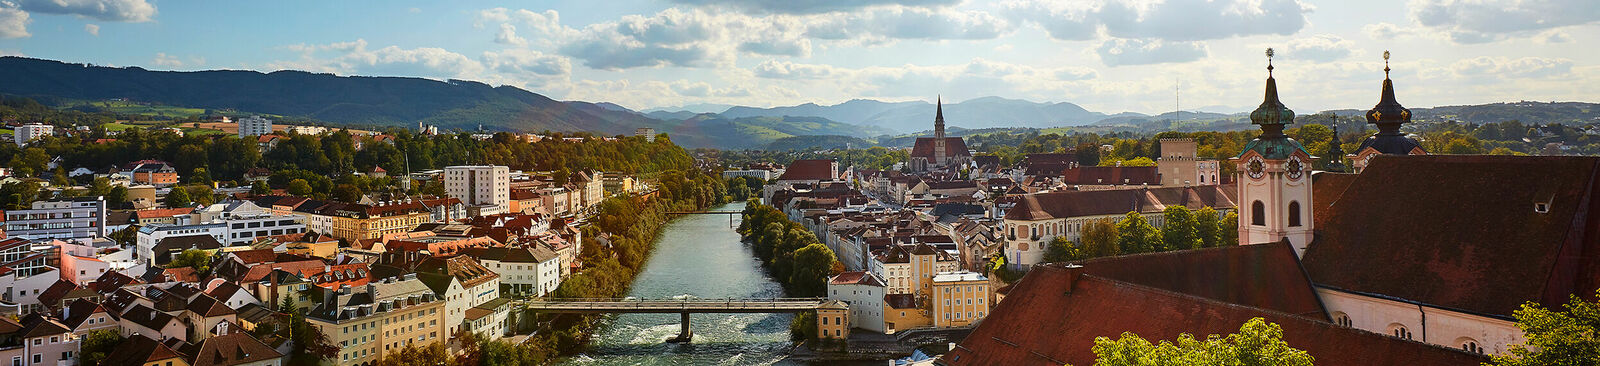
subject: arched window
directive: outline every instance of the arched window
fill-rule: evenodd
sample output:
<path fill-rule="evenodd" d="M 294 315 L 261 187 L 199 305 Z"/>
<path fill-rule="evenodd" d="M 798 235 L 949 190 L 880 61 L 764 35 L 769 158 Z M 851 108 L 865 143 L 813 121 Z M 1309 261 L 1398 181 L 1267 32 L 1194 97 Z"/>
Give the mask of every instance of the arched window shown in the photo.
<path fill-rule="evenodd" d="M 1484 354 L 1484 350 L 1476 340 L 1467 337 L 1457 338 L 1456 343 L 1460 345 L 1460 349 L 1467 352 L 1478 354 Z"/>
<path fill-rule="evenodd" d="M 1347 314 L 1340 312 L 1333 312 L 1333 319 L 1335 323 L 1341 326 L 1348 327 L 1352 327 L 1353 322 Z"/>
<path fill-rule="evenodd" d="M 1389 325 L 1390 333 L 1391 335 L 1402 339 L 1411 340 L 1413 339 L 1412 334 L 1405 326 L 1397 323 Z"/>
<path fill-rule="evenodd" d="M 1288 206 L 1288 226 L 1293 227 L 1297 227 L 1301 226 L 1301 215 L 1300 206 L 1297 201 L 1291 201 Z"/>
<path fill-rule="evenodd" d="M 1261 226 L 1265 226 L 1265 219 L 1264 204 L 1258 200 L 1252 203 L 1251 221 L 1252 225 Z"/>

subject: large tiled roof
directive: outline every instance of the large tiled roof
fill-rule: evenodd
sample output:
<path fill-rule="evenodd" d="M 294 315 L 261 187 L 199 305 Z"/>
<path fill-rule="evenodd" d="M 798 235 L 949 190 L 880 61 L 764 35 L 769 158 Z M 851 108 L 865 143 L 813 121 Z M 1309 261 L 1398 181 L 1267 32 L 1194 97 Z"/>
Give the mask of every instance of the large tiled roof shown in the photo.
<path fill-rule="evenodd" d="M 108 365 L 142 365 L 149 362 L 162 361 L 181 357 L 178 353 L 169 347 L 148 337 L 142 336 L 129 338 L 116 346 L 113 350 L 101 363 Z"/>
<path fill-rule="evenodd" d="M 1158 188 L 1082 191 L 1063 191 L 1023 195 L 1014 208 L 1007 211 L 1006 220 L 1040 220 L 1060 218 L 1125 214 L 1129 212 L 1151 213 L 1163 211 L 1166 207 L 1179 205 L 1194 209 L 1209 207 L 1220 209 L 1231 209 L 1235 207 L 1236 186 L 1223 185 L 1219 186 L 1167 187 Z"/>
<path fill-rule="evenodd" d="M 1600 214 L 1599 179 L 1600 157 L 1409 156 L 1379 155 L 1314 222 L 1319 234 L 1304 254 L 1304 265 L 1316 285 L 1357 293 L 1374 294 L 1506 319 L 1524 302 L 1535 301 L 1549 308 L 1566 303 L 1569 295 L 1592 295 L 1600 283 Z M 1543 203 L 1547 212 L 1535 211 Z"/>
<path fill-rule="evenodd" d="M 1285 242 L 1264 244 L 1235 246 L 1098 258 L 1081 263 L 1086 274 L 1197 296 L 1228 303 L 1249 306 L 1318 319 L 1327 320 L 1326 313 L 1299 263 L 1293 248 Z"/>
<path fill-rule="evenodd" d="M 934 153 L 936 138 L 932 137 L 921 137 L 916 139 L 912 150 L 909 157 L 921 157 L 930 159 L 934 159 Z M 946 137 L 946 153 L 948 157 L 966 156 L 970 156 L 970 154 L 962 137 Z"/>
<path fill-rule="evenodd" d="M 208 338 L 197 346 L 191 345 L 184 347 L 186 352 L 190 353 L 189 357 L 191 366 L 238 365 L 280 358 L 284 355 L 246 333 L 233 333 Z"/>
<path fill-rule="evenodd" d="M 1259 317 L 1282 326 L 1284 340 L 1288 345 L 1305 351 L 1315 358 L 1317 365 L 1330 366 L 1359 365 L 1364 366 L 1477 365 L 1487 359 L 1460 351 L 1338 326 L 1328 322 L 1264 309 L 1233 304 L 1087 274 L 1074 276 L 1071 270 L 1055 266 L 1036 266 L 996 307 L 988 317 L 952 351 L 942 358 L 949 365 L 1093 365 L 1096 359 L 1091 349 L 1096 337 L 1119 338 L 1123 332 L 1131 332 L 1150 340 L 1172 340 L 1185 332 L 1203 339 L 1206 335 L 1236 333 L 1248 319 Z M 1205 277 L 1206 273 L 1195 273 L 1195 277 Z"/>
<path fill-rule="evenodd" d="M 790 163 L 783 174 L 777 179 L 782 180 L 811 180 L 830 181 L 838 178 L 833 175 L 834 169 L 832 160 L 812 159 L 814 160 L 796 160 Z"/>
<path fill-rule="evenodd" d="M 1157 167 L 1151 166 L 1087 166 L 1061 170 L 1061 183 L 1071 185 L 1126 184 L 1130 185 L 1151 184 L 1160 184 Z"/>
<path fill-rule="evenodd" d="M 865 271 L 851 271 L 847 272 L 843 272 L 830 279 L 830 284 L 839 285 L 855 284 L 882 287 L 886 286 L 877 276 Z"/>

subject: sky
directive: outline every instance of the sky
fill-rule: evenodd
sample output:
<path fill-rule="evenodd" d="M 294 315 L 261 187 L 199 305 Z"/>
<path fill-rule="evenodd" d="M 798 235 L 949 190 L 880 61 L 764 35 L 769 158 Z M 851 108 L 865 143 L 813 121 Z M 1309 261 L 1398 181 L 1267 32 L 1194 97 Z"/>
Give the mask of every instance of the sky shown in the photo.
<path fill-rule="evenodd" d="M 155 70 L 301 70 L 349 75 L 462 79 L 524 88 L 556 99 L 612 102 L 637 110 L 704 103 L 767 106 L 840 103 L 851 99 L 956 101 L 992 96 L 1042 102 L 1073 102 L 1093 111 L 1159 113 L 1176 109 L 1245 112 L 1261 102 L 1267 47 L 1276 49 L 1275 74 L 1284 104 L 1302 113 L 1345 108 L 1369 108 L 1378 101 L 1387 49 L 1400 103 L 1413 107 L 1521 101 L 1600 101 L 1600 1 L 1592 0 L 1304 0 L 771 0 L 325 1 L 0 0 L 0 53 L 107 66 L 137 66 Z"/>

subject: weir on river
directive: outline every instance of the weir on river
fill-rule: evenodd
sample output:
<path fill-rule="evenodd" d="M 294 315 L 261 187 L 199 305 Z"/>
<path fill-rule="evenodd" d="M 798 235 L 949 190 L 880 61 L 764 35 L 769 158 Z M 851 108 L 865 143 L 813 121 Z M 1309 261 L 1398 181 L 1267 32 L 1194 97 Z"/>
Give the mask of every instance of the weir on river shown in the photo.
<path fill-rule="evenodd" d="M 567 360 L 567 365 L 708 365 L 795 364 L 783 358 L 790 345 L 788 327 L 793 314 L 693 314 L 694 341 L 686 344 L 667 344 L 663 340 L 679 333 L 681 321 L 679 314 L 622 314 L 601 321 L 587 353 Z M 750 249 L 739 241 L 739 236 L 722 215 L 681 215 L 663 228 L 650 259 L 634 282 L 628 296 L 638 298 L 785 298 L 780 285 L 766 276 Z M 741 211 L 745 206 L 742 202 L 706 209 L 710 211 Z"/>

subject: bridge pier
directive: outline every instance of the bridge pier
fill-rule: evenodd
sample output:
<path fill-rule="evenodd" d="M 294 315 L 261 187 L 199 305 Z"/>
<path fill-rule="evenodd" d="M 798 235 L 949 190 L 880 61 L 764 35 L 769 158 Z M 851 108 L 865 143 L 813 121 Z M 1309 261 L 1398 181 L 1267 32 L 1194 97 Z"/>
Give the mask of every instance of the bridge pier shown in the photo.
<path fill-rule="evenodd" d="M 676 336 L 667 339 L 666 342 L 671 343 L 689 343 L 692 339 L 692 335 L 690 323 L 690 313 L 684 311 L 681 315 L 680 333 Z"/>

